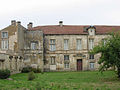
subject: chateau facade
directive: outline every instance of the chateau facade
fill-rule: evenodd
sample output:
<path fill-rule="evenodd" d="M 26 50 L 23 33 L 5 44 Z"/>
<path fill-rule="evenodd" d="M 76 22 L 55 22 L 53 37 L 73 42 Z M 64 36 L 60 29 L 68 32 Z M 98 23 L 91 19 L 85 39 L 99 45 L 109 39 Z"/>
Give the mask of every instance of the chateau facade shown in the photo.
<path fill-rule="evenodd" d="M 62 21 L 59 22 L 59 25 L 55 25 L 41 26 L 33 27 L 33 24 L 31 23 L 28 24 L 28 28 L 23 27 L 19 21 L 17 23 L 14 19 L 9 26 L 5 28 L 0 31 L 0 69 L 9 69 L 13 72 L 19 72 L 22 68 L 27 66 L 31 66 L 35 68 L 38 67 L 46 71 L 71 71 L 92 70 L 96 70 L 99 68 L 99 64 L 96 62 L 99 60 L 100 54 L 92 55 L 88 53 L 94 46 L 99 44 L 102 40 L 105 42 L 105 38 L 108 38 L 110 32 L 116 32 L 120 30 L 120 26 L 103 26 L 95 25 L 97 26 L 79 25 L 63 25 Z"/>

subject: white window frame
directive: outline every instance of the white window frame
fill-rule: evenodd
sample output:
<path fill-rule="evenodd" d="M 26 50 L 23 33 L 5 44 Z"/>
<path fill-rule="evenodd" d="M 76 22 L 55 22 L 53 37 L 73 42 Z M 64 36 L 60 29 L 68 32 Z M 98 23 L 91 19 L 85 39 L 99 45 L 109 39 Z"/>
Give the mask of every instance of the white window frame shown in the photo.
<path fill-rule="evenodd" d="M 50 39 L 50 51 L 55 51 L 56 49 L 56 40 L 54 39 Z"/>
<path fill-rule="evenodd" d="M 77 39 L 76 42 L 76 49 L 78 50 L 82 50 L 82 39 Z"/>
<path fill-rule="evenodd" d="M 64 68 L 67 69 L 71 68 L 70 67 L 69 62 L 65 62 L 64 64 Z"/>
<path fill-rule="evenodd" d="M 1 49 L 4 50 L 8 50 L 9 45 L 8 40 L 2 40 L 1 43 Z"/>
<path fill-rule="evenodd" d="M 90 62 L 90 69 L 94 69 L 95 67 L 95 63 L 94 62 Z"/>
<path fill-rule="evenodd" d="M 8 38 L 8 32 L 2 32 L 1 33 L 1 38 Z M 5 37 L 3 33 L 7 33 L 6 34 Z"/>
<path fill-rule="evenodd" d="M 94 47 L 94 39 L 89 39 L 89 49 L 93 49 Z"/>
<path fill-rule="evenodd" d="M 69 39 L 64 39 L 64 50 L 69 50 Z"/>
<path fill-rule="evenodd" d="M 69 60 L 69 55 L 64 55 L 64 61 Z"/>
<path fill-rule="evenodd" d="M 34 50 L 38 48 L 38 41 L 31 41 L 31 49 Z"/>

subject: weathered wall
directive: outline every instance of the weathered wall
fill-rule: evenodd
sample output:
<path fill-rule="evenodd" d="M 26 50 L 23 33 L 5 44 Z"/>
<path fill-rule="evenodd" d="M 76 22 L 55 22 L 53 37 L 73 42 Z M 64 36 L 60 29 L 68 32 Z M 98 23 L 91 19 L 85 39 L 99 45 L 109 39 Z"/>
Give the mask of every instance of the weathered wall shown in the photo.
<path fill-rule="evenodd" d="M 43 35 L 42 31 L 37 30 L 39 31 L 29 31 L 31 30 L 25 32 L 25 42 L 24 51 L 25 63 L 26 65 L 30 65 L 34 64 L 42 69 L 43 69 Z M 31 48 L 31 41 L 38 41 L 38 44 L 37 49 L 33 50 Z"/>
<path fill-rule="evenodd" d="M 90 68 L 90 62 L 94 62 L 95 63 L 94 68 L 94 69 L 98 69 L 99 66 L 97 62 L 98 62 L 100 55 L 100 54 L 95 55 L 95 59 L 91 60 L 89 60 L 89 53 L 88 55 L 89 47 L 89 40 L 90 38 L 94 39 L 94 45 L 98 45 L 99 42 L 103 39 L 107 37 L 107 35 L 91 35 L 93 36 L 87 35 L 46 35 L 45 38 L 45 51 L 46 49 L 45 58 L 47 63 L 46 63 L 45 67 L 46 69 L 50 69 L 51 65 L 50 64 L 50 57 L 53 56 L 56 58 L 56 70 L 65 70 L 64 65 L 64 55 L 69 55 L 70 68 L 66 70 L 77 70 L 77 59 L 82 59 L 82 62 L 83 70 L 89 70 Z M 54 51 L 50 51 L 50 39 L 55 39 L 56 41 L 56 50 Z M 76 41 L 77 39 L 81 39 L 82 41 L 82 50 L 76 50 L 76 44 L 77 46 Z M 69 50 L 64 50 L 64 39 L 69 39 Z M 85 57 L 79 56 L 79 54 L 85 55 Z"/>
<path fill-rule="evenodd" d="M 3 62 L 0 61 L 0 62 L 2 66 L 0 68 L 2 69 L 6 69 L 6 68 L 11 70 L 13 72 L 19 72 L 20 69 L 24 66 L 23 61 L 23 56 L 22 59 L 19 53 L 19 49 L 20 50 L 18 47 L 19 45 L 17 44 L 21 41 L 18 41 L 19 36 L 18 33 L 19 35 L 18 29 L 21 33 L 22 30 L 23 32 L 23 27 L 20 25 L 16 23 L 15 25 L 11 25 L 5 28 L 0 31 L 0 59 L 5 61 Z M 1 41 L 3 40 L 8 40 L 8 50 L 2 50 L 1 47 Z M 1 32 L 8 32 L 8 38 L 1 38 Z M 24 43 L 23 40 L 22 43 Z M 20 29 L 17 28 L 19 27 Z M 9 58 L 12 57 L 11 59 Z"/>

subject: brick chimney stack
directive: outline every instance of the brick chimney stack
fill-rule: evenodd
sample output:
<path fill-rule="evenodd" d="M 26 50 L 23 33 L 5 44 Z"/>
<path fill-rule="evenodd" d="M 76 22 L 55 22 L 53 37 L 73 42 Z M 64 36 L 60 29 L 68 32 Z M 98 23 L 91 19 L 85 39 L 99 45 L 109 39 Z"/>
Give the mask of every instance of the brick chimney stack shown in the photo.
<path fill-rule="evenodd" d="M 17 25 L 21 25 L 21 22 L 19 21 L 17 21 Z"/>
<path fill-rule="evenodd" d="M 63 21 L 59 21 L 59 24 L 61 28 L 63 25 Z"/>
<path fill-rule="evenodd" d="M 33 25 L 32 21 L 31 23 L 30 21 L 29 24 L 27 26 L 28 29 L 32 29 Z"/>

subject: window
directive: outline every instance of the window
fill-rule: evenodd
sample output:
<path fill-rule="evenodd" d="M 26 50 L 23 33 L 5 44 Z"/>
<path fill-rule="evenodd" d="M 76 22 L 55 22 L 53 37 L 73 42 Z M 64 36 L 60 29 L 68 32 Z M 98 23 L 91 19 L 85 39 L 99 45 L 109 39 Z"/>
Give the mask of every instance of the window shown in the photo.
<path fill-rule="evenodd" d="M 106 43 L 106 39 L 102 39 L 103 44 L 105 45 Z"/>
<path fill-rule="evenodd" d="M 94 59 L 94 55 L 92 54 L 90 54 L 89 57 L 89 59 Z"/>
<path fill-rule="evenodd" d="M 64 50 L 68 50 L 69 46 L 68 47 L 69 43 L 68 45 L 69 41 L 68 39 L 64 39 Z"/>
<path fill-rule="evenodd" d="M 91 28 L 88 30 L 89 34 L 90 35 L 95 35 L 95 29 Z"/>
<path fill-rule="evenodd" d="M 69 55 L 64 55 L 64 60 L 69 60 Z"/>
<path fill-rule="evenodd" d="M 94 62 L 90 62 L 90 69 L 94 69 Z"/>
<path fill-rule="evenodd" d="M 69 63 L 65 62 L 67 63 L 64 63 L 64 68 L 69 68 Z"/>
<path fill-rule="evenodd" d="M 77 39 L 77 50 L 81 50 L 82 48 L 82 44 L 81 39 Z"/>
<path fill-rule="evenodd" d="M 32 41 L 31 44 L 31 49 L 35 50 L 36 49 L 38 48 L 38 41 Z"/>
<path fill-rule="evenodd" d="M 51 57 L 51 65 L 54 65 L 55 63 L 55 57 Z"/>
<path fill-rule="evenodd" d="M 2 32 L 2 38 L 8 38 L 8 32 Z"/>
<path fill-rule="evenodd" d="M 7 50 L 8 48 L 8 40 L 2 40 L 1 43 L 1 48 Z"/>
<path fill-rule="evenodd" d="M 55 51 L 56 50 L 55 43 L 55 39 L 50 39 L 50 51 Z"/>
<path fill-rule="evenodd" d="M 89 39 L 89 49 L 93 49 L 94 45 L 94 39 Z"/>

